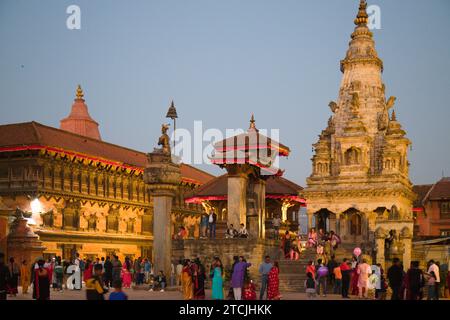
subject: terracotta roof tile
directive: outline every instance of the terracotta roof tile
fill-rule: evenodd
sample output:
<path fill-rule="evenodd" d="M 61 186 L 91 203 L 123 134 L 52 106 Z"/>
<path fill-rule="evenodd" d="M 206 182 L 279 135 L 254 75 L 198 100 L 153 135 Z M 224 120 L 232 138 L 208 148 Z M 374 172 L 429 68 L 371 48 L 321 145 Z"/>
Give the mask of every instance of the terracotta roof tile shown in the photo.
<path fill-rule="evenodd" d="M 446 199 L 450 199 L 450 177 L 444 177 L 436 183 L 430 191 L 427 197 L 427 199 L 434 200 Z"/>
<path fill-rule="evenodd" d="M 428 185 L 415 185 L 413 186 L 413 190 L 417 195 L 418 196 L 414 202 L 413 206 L 415 207 L 419 207 L 423 206 L 423 201 L 428 192 L 431 188 L 434 185 L 430 184 L 426 184 Z"/>

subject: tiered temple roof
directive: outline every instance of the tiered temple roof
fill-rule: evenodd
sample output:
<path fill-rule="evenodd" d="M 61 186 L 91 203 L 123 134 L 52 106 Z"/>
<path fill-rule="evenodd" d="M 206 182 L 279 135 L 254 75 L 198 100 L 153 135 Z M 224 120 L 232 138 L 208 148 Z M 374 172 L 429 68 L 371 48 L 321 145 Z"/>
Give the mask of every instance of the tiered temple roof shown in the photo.
<path fill-rule="evenodd" d="M 286 146 L 260 133 L 255 124 L 254 116 L 252 115 L 249 129 L 244 133 L 225 139 L 214 144 L 214 152 L 211 158 L 211 162 L 222 167 L 231 164 L 249 164 L 258 167 L 271 174 L 282 175 L 281 171 L 273 165 L 276 156 L 288 156 L 291 150 Z"/>

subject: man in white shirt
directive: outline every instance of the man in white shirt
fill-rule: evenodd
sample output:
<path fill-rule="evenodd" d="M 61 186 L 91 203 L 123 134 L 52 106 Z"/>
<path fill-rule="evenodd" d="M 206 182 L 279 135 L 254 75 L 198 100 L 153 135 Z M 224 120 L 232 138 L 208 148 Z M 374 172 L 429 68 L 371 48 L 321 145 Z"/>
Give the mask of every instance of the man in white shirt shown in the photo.
<path fill-rule="evenodd" d="M 436 277 L 435 285 L 436 295 L 436 299 L 439 300 L 439 295 L 440 289 L 439 291 L 440 282 L 440 278 L 439 269 L 438 265 L 433 261 L 435 260 L 430 260 L 428 264 L 429 266 L 427 273 L 429 274 L 433 271 Z"/>
<path fill-rule="evenodd" d="M 272 220 L 272 224 L 274 231 L 274 238 L 277 239 L 278 239 L 279 235 L 279 231 L 281 223 L 281 219 L 280 219 L 279 215 L 275 215 L 273 219 Z"/>
<path fill-rule="evenodd" d="M 209 236 L 211 238 L 215 238 L 216 236 L 216 224 L 217 216 L 214 211 L 211 210 L 209 216 L 208 220 Z"/>

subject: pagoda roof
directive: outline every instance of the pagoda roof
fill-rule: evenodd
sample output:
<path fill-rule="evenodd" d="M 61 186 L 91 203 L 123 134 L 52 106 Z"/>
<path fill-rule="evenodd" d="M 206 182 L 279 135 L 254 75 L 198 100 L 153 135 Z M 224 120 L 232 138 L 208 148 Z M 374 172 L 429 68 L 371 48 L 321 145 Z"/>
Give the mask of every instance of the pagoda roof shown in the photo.
<path fill-rule="evenodd" d="M 70 157 L 76 157 L 93 161 L 97 161 L 108 165 L 115 166 L 140 173 L 149 164 L 147 154 L 139 151 L 70 132 L 41 124 L 33 121 L 33 122 L 0 125 L 0 152 L 8 152 L 26 150 L 40 150 L 46 152 L 62 153 Z M 214 176 L 206 172 L 186 164 L 181 164 L 181 173 L 183 181 L 200 185 L 205 183 L 214 178 Z"/>
<path fill-rule="evenodd" d="M 224 174 L 211 180 L 198 188 L 194 191 L 192 196 L 185 199 L 185 202 L 190 203 L 197 203 L 208 200 L 227 200 L 228 186 L 228 174 Z M 289 199 L 301 203 L 305 203 L 305 200 L 300 198 L 298 195 L 303 188 L 295 183 L 280 176 L 270 176 L 266 182 L 266 198 L 273 199 Z"/>
<path fill-rule="evenodd" d="M 239 150 L 248 152 L 260 150 L 269 149 L 276 152 L 279 156 L 288 156 L 291 150 L 286 146 L 260 133 L 256 127 L 255 122 L 254 115 L 252 114 L 250 122 L 250 127 L 246 132 L 227 138 L 214 144 L 214 148 L 216 152 L 222 153 L 226 153 L 231 151 L 235 151 Z"/>

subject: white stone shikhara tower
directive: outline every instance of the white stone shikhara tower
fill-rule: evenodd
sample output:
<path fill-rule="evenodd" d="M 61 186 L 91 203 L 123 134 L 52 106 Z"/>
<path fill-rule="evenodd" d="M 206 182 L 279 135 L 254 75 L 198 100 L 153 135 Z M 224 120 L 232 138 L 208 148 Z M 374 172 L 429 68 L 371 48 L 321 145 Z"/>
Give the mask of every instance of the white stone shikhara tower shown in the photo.
<path fill-rule="evenodd" d="M 385 98 L 385 86 L 382 80 L 383 63 L 376 51 L 372 33 L 368 27 L 367 2 L 361 0 L 358 13 L 354 22 L 356 26 L 351 38 L 346 56 L 341 62 L 342 79 L 337 102 L 332 101 L 329 105 L 332 112 L 327 128 L 320 134 L 318 142 L 313 145 L 315 153 L 312 159 L 312 174 L 307 180 L 307 187 L 303 193 L 306 199 L 310 226 L 336 231 L 348 246 L 363 246 L 368 254 L 372 254 L 378 262 L 384 263 L 384 241 L 390 230 L 395 230 L 397 239 L 395 246 L 386 252 L 388 260 L 397 255 L 404 261 L 405 267 L 409 266 L 411 239 L 413 229 L 412 210 L 412 203 L 414 196 L 408 174 L 407 151 L 410 143 L 397 120 L 393 109 L 390 118 L 389 114 L 395 103 L 396 97 Z"/>

